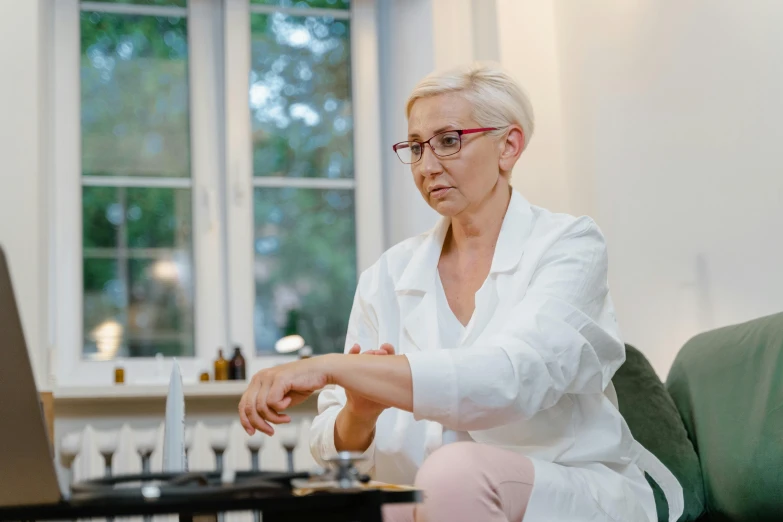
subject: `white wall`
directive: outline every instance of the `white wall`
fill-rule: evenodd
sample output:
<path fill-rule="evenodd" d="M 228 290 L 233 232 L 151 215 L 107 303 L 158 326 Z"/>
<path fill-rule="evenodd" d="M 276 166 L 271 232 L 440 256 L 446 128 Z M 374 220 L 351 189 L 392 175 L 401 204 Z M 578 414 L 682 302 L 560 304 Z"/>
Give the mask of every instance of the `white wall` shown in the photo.
<path fill-rule="evenodd" d="M 0 242 L 6 253 L 11 269 L 12 278 L 28 345 L 30 349 L 39 387 L 46 383 L 46 362 L 42 354 L 46 351 L 47 294 L 46 233 L 47 206 L 42 182 L 44 165 L 40 151 L 45 147 L 48 129 L 44 122 L 46 101 L 44 95 L 46 69 L 42 58 L 44 51 L 39 37 L 45 22 L 40 0 L 17 1 L 3 0 L 0 4 L 0 111 Z"/>
<path fill-rule="evenodd" d="M 552 96 L 542 98 L 536 87 L 546 80 L 522 72 L 543 71 L 546 78 L 552 77 L 548 65 L 557 64 L 561 94 L 563 159 L 555 146 L 541 152 L 540 164 L 565 162 L 567 174 L 560 180 L 554 178 L 541 194 L 523 183 L 520 188 L 542 201 L 567 202 L 571 212 L 592 214 L 604 230 L 610 247 L 610 281 L 625 339 L 645 352 L 663 377 L 683 342 L 699 331 L 783 310 L 783 231 L 783 156 L 781 152 L 783 109 L 783 3 L 696 0 L 684 3 L 649 0 L 573 2 L 569 0 L 511 2 L 499 1 L 499 21 L 503 62 L 534 90 L 533 99 L 540 118 L 558 110 Z M 523 163 L 517 179 L 540 174 Z M 554 24 L 543 15 L 554 6 Z M 530 45 L 531 37 L 545 41 L 543 47 Z"/>
<path fill-rule="evenodd" d="M 563 128 L 559 72 L 556 43 L 554 35 L 555 15 L 552 2 L 544 0 L 527 1 L 513 0 L 497 0 L 497 30 L 499 41 L 500 63 L 524 88 L 531 100 L 535 117 L 535 130 L 526 150 L 515 167 L 511 182 L 531 203 L 562 212 L 572 211 L 571 195 L 577 192 L 569 191 L 563 151 Z"/>

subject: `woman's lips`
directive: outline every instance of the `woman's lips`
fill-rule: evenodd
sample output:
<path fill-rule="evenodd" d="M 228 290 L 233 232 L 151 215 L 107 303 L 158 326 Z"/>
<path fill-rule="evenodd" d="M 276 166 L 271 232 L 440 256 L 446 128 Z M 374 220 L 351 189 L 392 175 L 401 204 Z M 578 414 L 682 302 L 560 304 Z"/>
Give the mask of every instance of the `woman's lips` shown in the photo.
<path fill-rule="evenodd" d="M 431 197 L 438 199 L 445 197 L 452 187 L 443 187 L 432 190 L 430 193 Z"/>

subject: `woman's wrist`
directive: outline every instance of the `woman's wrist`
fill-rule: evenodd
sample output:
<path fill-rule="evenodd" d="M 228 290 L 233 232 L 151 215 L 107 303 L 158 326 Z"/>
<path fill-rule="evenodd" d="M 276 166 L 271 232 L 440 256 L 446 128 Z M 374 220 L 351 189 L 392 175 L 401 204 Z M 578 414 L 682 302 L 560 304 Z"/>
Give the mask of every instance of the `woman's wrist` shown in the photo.
<path fill-rule="evenodd" d="M 344 414 L 349 417 L 352 423 L 358 426 L 365 425 L 374 426 L 382 412 L 386 408 L 380 408 L 376 411 L 369 411 L 365 409 L 358 410 L 353 407 L 353 403 L 349 397 L 343 408 Z"/>
<path fill-rule="evenodd" d="M 334 428 L 334 436 L 335 446 L 338 451 L 357 451 L 364 452 L 370 445 L 374 438 L 376 422 L 379 416 L 357 415 L 346 405 L 338 414 Z"/>
<path fill-rule="evenodd" d="M 326 376 L 327 384 L 330 385 L 339 385 L 337 377 L 339 374 L 339 365 L 345 358 L 344 354 L 333 353 L 327 354 L 318 357 L 322 365 L 322 369 Z"/>

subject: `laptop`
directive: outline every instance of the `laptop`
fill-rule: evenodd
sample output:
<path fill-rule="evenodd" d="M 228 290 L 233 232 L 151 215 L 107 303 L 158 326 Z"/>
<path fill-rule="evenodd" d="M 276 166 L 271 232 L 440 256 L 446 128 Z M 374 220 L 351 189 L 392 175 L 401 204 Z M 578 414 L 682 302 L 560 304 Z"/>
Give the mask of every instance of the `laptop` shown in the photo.
<path fill-rule="evenodd" d="M 36 385 L 11 281 L 8 264 L 4 251 L 0 246 L 0 507 L 56 503 L 64 499 L 58 480 L 43 411 Z"/>

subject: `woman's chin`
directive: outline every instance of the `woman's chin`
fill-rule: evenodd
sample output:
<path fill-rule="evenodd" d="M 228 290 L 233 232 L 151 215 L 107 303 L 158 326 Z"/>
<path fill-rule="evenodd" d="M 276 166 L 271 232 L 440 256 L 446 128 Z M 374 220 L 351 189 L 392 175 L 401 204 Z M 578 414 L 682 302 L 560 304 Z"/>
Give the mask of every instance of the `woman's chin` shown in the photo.
<path fill-rule="evenodd" d="M 430 199 L 429 204 L 433 209 L 441 215 L 445 217 L 452 217 L 456 215 L 463 210 L 462 206 L 453 201 L 445 200 L 440 200 Z"/>

